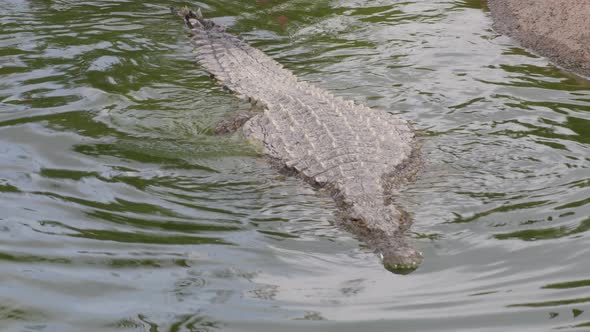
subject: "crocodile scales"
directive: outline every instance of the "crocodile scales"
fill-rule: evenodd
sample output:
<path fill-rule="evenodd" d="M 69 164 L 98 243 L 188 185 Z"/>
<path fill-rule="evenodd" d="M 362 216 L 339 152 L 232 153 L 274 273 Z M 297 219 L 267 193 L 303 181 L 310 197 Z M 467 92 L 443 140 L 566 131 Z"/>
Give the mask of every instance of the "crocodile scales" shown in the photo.
<path fill-rule="evenodd" d="M 394 196 L 399 185 L 416 173 L 419 166 L 418 146 L 414 132 L 407 122 L 399 117 L 342 99 L 308 83 L 298 80 L 296 76 L 264 53 L 231 34 L 211 20 L 203 18 L 199 10 L 195 13 L 185 8 L 173 12 L 182 17 L 190 30 L 197 60 L 205 69 L 228 89 L 260 106 L 263 111 L 248 115 L 240 114 L 233 119 L 226 121 L 219 131 L 224 132 L 239 128 L 243 124 L 242 131 L 247 138 L 262 143 L 264 153 L 269 156 L 273 164 L 297 174 L 313 185 L 325 188 L 336 201 L 341 211 L 338 223 L 354 234 L 380 255 L 386 268 L 391 271 L 401 273 L 412 271 L 422 262 L 422 255 L 409 244 L 406 234 L 411 223 L 409 216 L 394 204 Z"/>

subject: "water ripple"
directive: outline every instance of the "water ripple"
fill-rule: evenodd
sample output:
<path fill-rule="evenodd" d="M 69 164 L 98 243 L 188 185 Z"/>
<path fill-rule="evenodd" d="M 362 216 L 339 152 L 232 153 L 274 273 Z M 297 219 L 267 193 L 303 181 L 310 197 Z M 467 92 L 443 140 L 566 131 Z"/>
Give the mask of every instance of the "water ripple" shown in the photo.
<path fill-rule="evenodd" d="M 590 82 L 563 72 L 492 31 L 490 19 L 477 0 L 403 1 L 338 0 L 326 2 L 306 0 L 201 1 L 205 12 L 269 54 L 304 79 L 340 95 L 410 119 L 422 138 L 427 165 L 417 182 L 407 186 L 397 200 L 414 216 L 414 241 L 426 257 L 423 267 L 406 277 L 386 273 L 375 255 L 333 224 L 337 207 L 328 195 L 271 168 L 241 136 L 213 137 L 211 128 L 226 115 L 249 107 L 217 86 L 193 61 L 185 29 L 162 3 L 139 1 L 0 1 L 0 282 L 0 328 L 9 331 L 147 331 L 323 331 L 392 330 L 439 331 L 476 330 L 485 331 L 567 329 L 587 329 L 590 292 L 587 261 L 590 205 Z"/>

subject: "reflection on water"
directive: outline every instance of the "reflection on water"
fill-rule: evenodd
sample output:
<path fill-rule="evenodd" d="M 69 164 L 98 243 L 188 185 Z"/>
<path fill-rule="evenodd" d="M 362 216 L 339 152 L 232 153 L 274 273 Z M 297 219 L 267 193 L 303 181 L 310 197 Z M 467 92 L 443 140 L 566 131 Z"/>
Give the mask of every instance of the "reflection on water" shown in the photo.
<path fill-rule="evenodd" d="M 398 200 L 414 215 L 414 242 L 425 253 L 425 264 L 411 275 L 398 276 L 388 273 L 370 251 L 333 225 L 335 209 L 332 199 L 295 178 L 283 176 L 256 155 L 256 149 L 238 136 L 212 137 L 211 128 L 227 114 L 248 107 L 216 85 L 193 61 L 185 29 L 160 2 L 130 1 L 0 1 L 0 326 L 3 331 L 295 331 L 472 330 L 485 331 L 568 329 L 589 328 L 588 233 L 590 226 L 590 82 L 562 72 L 491 30 L 490 21 L 479 0 L 403 1 L 338 0 L 327 2 L 291 0 L 199 2 L 203 10 L 304 78 L 340 95 L 403 116 L 413 121 L 423 138 L 427 166 L 417 182 L 408 186 Z"/>

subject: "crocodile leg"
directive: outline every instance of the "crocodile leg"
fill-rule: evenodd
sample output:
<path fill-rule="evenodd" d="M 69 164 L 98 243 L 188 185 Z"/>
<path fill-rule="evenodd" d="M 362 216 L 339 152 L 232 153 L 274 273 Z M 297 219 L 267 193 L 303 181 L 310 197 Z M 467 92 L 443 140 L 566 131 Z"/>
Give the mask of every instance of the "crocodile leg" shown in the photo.
<path fill-rule="evenodd" d="M 236 112 L 232 113 L 224 118 L 223 120 L 218 123 L 213 131 L 215 135 L 222 135 L 229 134 L 233 133 L 239 129 L 247 122 L 258 114 L 260 114 L 264 111 L 264 107 L 255 100 L 246 96 L 241 95 L 237 95 L 238 98 L 247 103 L 240 105 L 240 109 Z"/>
<path fill-rule="evenodd" d="M 257 114 L 257 112 L 251 111 L 240 111 L 233 113 L 218 123 L 214 130 L 214 134 L 217 135 L 231 134 L 239 129 L 248 121 Z"/>

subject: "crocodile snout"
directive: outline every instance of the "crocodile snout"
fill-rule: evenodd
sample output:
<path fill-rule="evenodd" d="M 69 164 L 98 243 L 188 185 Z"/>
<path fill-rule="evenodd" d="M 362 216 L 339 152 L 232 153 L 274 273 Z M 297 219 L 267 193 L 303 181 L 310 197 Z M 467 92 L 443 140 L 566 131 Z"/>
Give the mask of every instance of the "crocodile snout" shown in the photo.
<path fill-rule="evenodd" d="M 385 268 L 391 272 L 398 274 L 408 274 L 412 272 L 417 269 L 422 262 L 423 258 L 422 254 L 418 251 L 408 246 L 404 246 L 403 248 L 398 248 L 394 251 L 390 250 L 381 253 L 382 260 Z"/>

